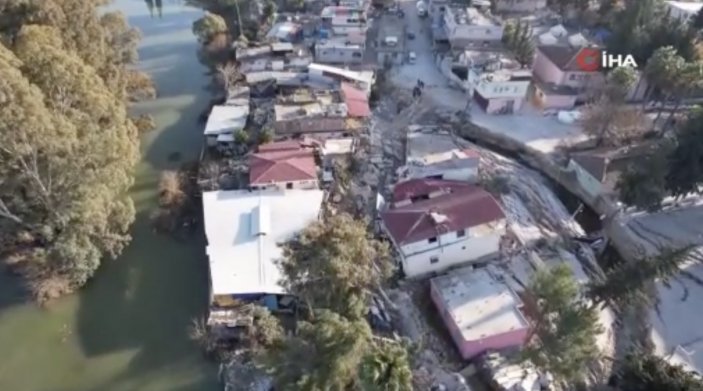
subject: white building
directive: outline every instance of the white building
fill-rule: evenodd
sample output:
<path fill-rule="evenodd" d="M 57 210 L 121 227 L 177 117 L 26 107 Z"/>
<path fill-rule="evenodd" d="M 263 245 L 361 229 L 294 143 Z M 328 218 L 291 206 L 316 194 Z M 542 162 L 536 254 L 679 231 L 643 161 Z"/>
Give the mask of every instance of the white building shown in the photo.
<path fill-rule="evenodd" d="M 532 71 L 521 67 L 519 63 L 498 53 L 471 51 L 467 50 L 462 55 L 461 61 L 467 68 L 467 77 L 466 86 L 469 93 L 478 105 L 489 114 L 511 114 L 520 110 L 526 99 L 532 78 Z"/>
<path fill-rule="evenodd" d="M 402 269 L 407 277 L 414 277 L 442 271 L 456 265 L 481 260 L 498 253 L 502 236 L 505 234 L 506 224 L 504 213 L 495 199 L 485 190 L 464 182 L 426 179 L 415 179 L 397 184 L 394 189 L 390 208 L 381 213 L 382 226 L 399 253 Z"/>
<path fill-rule="evenodd" d="M 234 140 L 233 136 L 234 132 L 245 129 L 249 112 L 249 106 L 217 105 L 212 108 L 204 130 L 204 135 L 208 146 L 216 146 L 220 144 L 225 144 L 229 145 Z"/>
<path fill-rule="evenodd" d="M 691 18 L 695 16 L 703 7 L 703 3 L 701 2 L 670 1 L 666 1 L 665 4 L 670 16 L 671 17 L 678 20 L 682 22 L 687 22 Z"/>
<path fill-rule="evenodd" d="M 202 194 L 205 230 L 207 238 L 206 252 L 209 260 L 211 292 L 211 298 L 214 306 L 224 306 L 233 299 L 248 300 L 257 300 L 265 296 L 285 295 L 286 291 L 280 286 L 281 274 L 275 261 L 282 256 L 279 244 L 289 239 L 319 217 L 324 192 L 316 190 L 258 191 L 238 190 L 205 192 Z"/>
<path fill-rule="evenodd" d="M 480 157 L 476 151 L 461 145 L 456 141 L 454 136 L 448 131 L 423 127 L 411 127 L 407 133 L 406 164 L 398 169 L 398 177 L 402 179 L 436 179 L 455 180 L 475 183 L 478 178 L 478 170 L 480 162 Z"/>
<path fill-rule="evenodd" d="M 341 82 L 347 82 L 355 85 L 360 88 L 368 94 L 370 94 L 371 88 L 375 81 L 375 73 L 369 70 L 355 71 L 338 67 L 323 64 L 313 63 L 308 66 L 308 73 L 312 78 L 319 77 L 327 80 L 332 79 Z"/>
<path fill-rule="evenodd" d="M 363 62 L 363 56 L 365 48 L 365 39 L 363 36 L 359 39 L 357 36 L 352 34 L 345 37 L 333 37 L 326 40 L 322 40 L 315 44 L 315 61 L 320 63 L 341 64 L 359 64 Z"/>
<path fill-rule="evenodd" d="M 503 26 L 493 18 L 472 7 L 452 7 L 445 10 L 443 19 L 446 36 L 453 49 L 477 48 L 494 46 L 500 44 L 503 34 Z"/>

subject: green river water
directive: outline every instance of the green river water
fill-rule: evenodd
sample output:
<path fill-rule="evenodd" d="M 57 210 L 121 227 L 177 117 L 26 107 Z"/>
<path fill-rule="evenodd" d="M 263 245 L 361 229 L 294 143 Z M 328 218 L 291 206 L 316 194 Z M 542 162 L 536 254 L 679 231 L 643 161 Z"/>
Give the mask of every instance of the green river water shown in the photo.
<path fill-rule="evenodd" d="M 184 244 L 153 233 L 148 221 L 150 213 L 156 205 L 156 186 L 160 171 L 198 157 L 201 143 L 200 126 L 196 119 L 210 98 L 204 87 L 209 80 L 196 58 L 197 44 L 190 30 L 192 21 L 199 17 L 200 11 L 182 6 L 181 0 L 117 0 L 111 7 L 119 9 L 127 15 L 131 24 L 142 30 L 143 40 L 140 47 L 141 67 L 151 74 L 158 87 L 160 98 L 137 106 L 135 110 L 151 113 L 157 121 L 157 130 L 145 136 L 142 143 L 142 160 L 138 167 L 133 194 L 138 213 L 133 229 L 133 241 L 119 259 L 105 262 L 95 278 L 76 295 L 59 300 L 44 310 L 26 301 L 16 279 L 0 271 L 0 391 L 203 391 L 218 390 L 215 367 L 205 362 L 198 350 L 187 338 L 187 329 L 191 319 L 205 313 L 207 298 L 207 271 L 202 233 Z M 180 162 L 173 162 L 175 153 L 180 154 Z M 149 3 L 154 4 L 152 18 Z"/>

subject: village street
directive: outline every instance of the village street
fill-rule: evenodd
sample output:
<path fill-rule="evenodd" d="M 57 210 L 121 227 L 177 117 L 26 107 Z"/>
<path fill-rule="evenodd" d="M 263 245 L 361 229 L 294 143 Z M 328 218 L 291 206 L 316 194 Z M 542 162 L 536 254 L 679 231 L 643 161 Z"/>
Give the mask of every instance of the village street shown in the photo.
<path fill-rule="evenodd" d="M 578 126 L 562 124 L 554 117 L 544 116 L 527 103 L 519 114 L 501 116 L 487 115 L 479 107 L 467 105 L 467 94 L 451 83 L 443 72 L 432 46 L 429 20 L 417 17 L 415 1 L 401 1 L 400 5 L 405 13 L 406 30 L 415 34 L 415 39 L 407 41 L 407 50 L 417 53 L 415 63 L 393 68 L 389 75 L 391 84 L 396 88 L 410 92 L 420 79 L 425 83 L 421 105 L 425 111 L 446 119 L 458 112 L 469 112 L 471 122 L 488 130 L 511 138 L 527 145 L 542 153 L 552 153 L 558 147 L 585 139 Z M 697 367 L 703 367 L 703 354 L 696 349 L 703 339 L 703 334 L 697 326 L 703 321 L 703 314 L 698 310 L 703 304 L 703 266 L 695 264 L 689 266 L 669 285 L 658 283 L 660 303 L 651 311 L 652 337 L 659 354 L 669 357 L 676 349 L 677 359 L 687 360 Z M 700 222 L 703 217 L 703 206 L 696 199 L 686 201 L 657 213 L 622 214 L 627 230 L 636 242 L 650 250 L 663 247 L 703 243 L 703 232 Z M 493 163 L 503 161 L 503 166 L 492 165 L 492 169 L 519 180 L 512 183 L 512 190 L 520 196 L 516 209 L 521 209 L 520 203 L 528 206 L 529 211 L 542 223 L 550 220 L 554 222 L 551 229 L 566 235 L 580 231 L 562 206 L 544 205 L 544 197 L 534 197 L 542 191 L 553 195 L 535 172 L 510 164 L 490 152 Z M 385 168 L 396 169 L 398 164 L 388 164 L 388 155 L 395 157 L 404 154 L 404 150 L 393 150 L 392 145 L 403 148 L 398 141 L 399 117 L 406 123 L 408 115 L 397 116 L 395 126 L 388 126 L 390 122 L 381 121 L 372 128 L 372 139 L 386 157 Z M 662 319 L 677 319 L 690 318 L 690 322 L 665 323 Z M 381 169 L 381 184 L 386 184 L 387 170 Z M 513 196 L 503 197 L 504 204 L 513 204 Z M 607 332 L 607 344 L 612 343 L 612 330 Z M 629 330 L 620 331 L 628 336 Z M 545 228 L 531 229 L 540 232 Z"/>

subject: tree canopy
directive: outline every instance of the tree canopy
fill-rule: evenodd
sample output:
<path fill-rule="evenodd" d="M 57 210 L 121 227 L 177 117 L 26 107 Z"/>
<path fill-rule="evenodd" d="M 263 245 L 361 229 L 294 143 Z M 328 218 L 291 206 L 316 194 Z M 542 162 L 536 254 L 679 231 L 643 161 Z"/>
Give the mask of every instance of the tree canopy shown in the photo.
<path fill-rule="evenodd" d="M 412 391 L 412 374 L 408 365 L 407 349 L 399 343 L 394 341 L 375 342 L 367 322 L 363 319 L 350 320 L 327 310 L 321 310 L 312 322 L 299 322 L 297 334 L 284 340 L 264 353 L 258 360 L 273 376 L 277 389 L 286 390 L 326 391 L 330 390 L 387 391 Z"/>
<path fill-rule="evenodd" d="M 673 365 L 661 358 L 653 355 L 642 353 L 637 353 L 629 355 L 622 361 L 617 382 L 617 389 L 624 391 L 660 391 L 664 390 L 689 391 L 698 391 L 703 390 L 703 380 L 698 376 L 689 370 L 679 365 Z"/>
<path fill-rule="evenodd" d="M 123 17 L 116 13 L 98 13 L 99 1 L 59 0 L 26 1 L 12 0 L 0 5 L 0 42 L 13 42 L 11 46 L 0 46 L 0 148 L 0 251 L 25 272 L 38 298 L 60 294 L 82 285 L 92 276 L 104 256 L 116 257 L 130 240 L 128 229 L 134 218 L 134 206 L 127 192 L 132 183 L 132 170 L 138 159 L 138 134 L 136 126 L 128 116 L 126 105 L 131 93 L 130 81 L 134 75 L 128 68 L 136 59 L 137 33 L 126 24 Z"/>
<path fill-rule="evenodd" d="M 199 41 L 206 44 L 210 42 L 217 35 L 227 33 L 228 29 L 225 20 L 220 16 L 206 11 L 204 15 L 193 23 L 192 29 L 194 34 L 197 36 Z"/>
<path fill-rule="evenodd" d="M 283 283 L 287 290 L 316 308 L 328 309 L 351 318 L 359 318 L 365 315 L 371 292 L 389 272 L 389 262 L 388 247 L 370 236 L 365 223 L 345 213 L 330 217 L 326 222 L 315 222 L 292 239 L 283 244 L 283 257 L 279 262 L 284 275 Z"/>
<path fill-rule="evenodd" d="M 579 380 L 584 368 L 599 355 L 595 337 L 600 331 L 596 309 L 581 300 L 578 283 L 574 279 L 571 271 L 567 265 L 561 264 L 553 268 L 539 271 L 535 274 L 529 288 L 535 306 L 536 316 L 532 337 L 523 352 L 524 358 L 533 362 L 538 368 L 566 381 L 574 381 Z"/>

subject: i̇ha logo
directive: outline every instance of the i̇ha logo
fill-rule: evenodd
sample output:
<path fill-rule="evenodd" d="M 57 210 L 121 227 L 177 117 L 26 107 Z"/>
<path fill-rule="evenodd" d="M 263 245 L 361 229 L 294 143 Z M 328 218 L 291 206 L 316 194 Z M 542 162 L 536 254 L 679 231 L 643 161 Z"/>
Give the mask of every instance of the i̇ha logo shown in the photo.
<path fill-rule="evenodd" d="M 581 70 L 589 72 L 593 72 L 602 69 L 610 69 L 623 66 L 635 68 L 637 67 L 637 63 L 632 55 L 628 55 L 624 56 L 619 54 L 615 55 L 593 48 L 583 48 L 578 54 L 576 58 L 576 63 Z"/>

